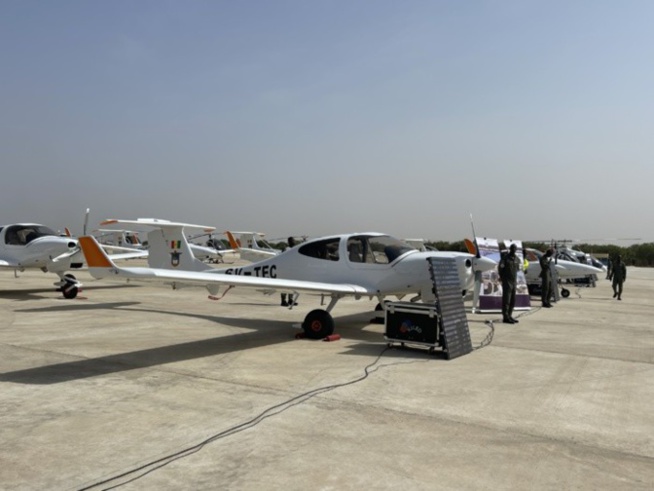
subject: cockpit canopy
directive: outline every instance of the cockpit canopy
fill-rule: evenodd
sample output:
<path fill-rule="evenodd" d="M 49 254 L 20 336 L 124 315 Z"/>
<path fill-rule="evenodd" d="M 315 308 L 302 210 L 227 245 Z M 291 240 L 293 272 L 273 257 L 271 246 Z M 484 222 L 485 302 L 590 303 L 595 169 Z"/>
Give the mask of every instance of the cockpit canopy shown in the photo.
<path fill-rule="evenodd" d="M 341 259 L 341 251 L 345 251 L 347 255 L 346 259 L 351 262 L 373 264 L 389 264 L 406 252 L 417 250 L 401 240 L 387 235 L 355 235 L 347 237 L 337 237 L 314 241 L 301 245 L 298 251 L 303 255 L 320 259 L 336 261 Z M 342 241 L 346 242 L 345 247 L 341 249 L 340 245 Z"/>
<path fill-rule="evenodd" d="M 5 235 L 5 243 L 9 245 L 25 245 L 38 238 L 46 236 L 56 236 L 57 234 L 51 229 L 45 226 L 39 225 L 14 225 L 6 227 Z"/>

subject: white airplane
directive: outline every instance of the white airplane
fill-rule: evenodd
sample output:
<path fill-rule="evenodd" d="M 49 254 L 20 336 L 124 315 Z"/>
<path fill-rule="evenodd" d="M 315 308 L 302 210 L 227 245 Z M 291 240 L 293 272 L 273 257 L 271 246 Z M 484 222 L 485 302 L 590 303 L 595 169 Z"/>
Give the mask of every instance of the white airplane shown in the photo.
<path fill-rule="evenodd" d="M 189 246 L 194 256 L 201 261 L 209 261 L 222 262 L 222 253 L 230 251 L 220 251 L 213 247 L 189 243 Z M 129 224 L 147 227 L 160 227 L 163 225 L 173 223 L 166 220 L 142 218 L 135 220 L 129 220 L 111 219 L 101 222 L 101 225 Z M 200 228 L 206 233 L 210 233 L 214 231 L 215 227 L 207 227 L 205 226 L 185 224 L 186 227 L 193 228 Z M 150 234 L 153 232 L 148 232 L 148 249 L 152 240 Z M 113 229 L 99 229 L 105 232 L 113 232 Z M 149 257 L 149 252 L 146 252 L 142 257 Z M 120 233 L 126 231 L 120 230 L 114 231 Z M 154 231 L 155 234 L 159 232 Z M 157 240 L 155 236 L 154 240 Z"/>
<path fill-rule="evenodd" d="M 586 278 L 592 275 L 602 274 L 603 270 L 589 264 L 584 264 L 574 261 L 570 261 L 562 259 L 552 259 L 556 269 L 559 279 L 564 280 L 570 280 L 580 278 Z M 525 271 L 525 277 L 528 285 L 530 285 L 530 292 L 533 285 L 540 285 L 541 281 L 540 275 L 541 273 L 541 268 L 539 260 L 544 253 L 535 249 L 527 248 L 525 251 L 529 265 Z M 568 297 L 571 292 L 567 289 L 562 287 L 561 292 L 562 297 Z"/>
<path fill-rule="evenodd" d="M 333 333 L 334 322 L 330 313 L 339 299 L 349 296 L 359 299 L 363 297 L 378 298 L 380 305 L 387 296 L 416 295 L 412 300 L 433 301 L 434 297 L 427 259 L 431 257 L 447 257 L 456 259 L 462 292 L 473 287 L 475 272 L 488 270 L 497 266 L 494 261 L 466 253 L 448 252 L 420 252 L 398 239 L 379 233 L 363 233 L 333 236 L 311 240 L 268 259 L 242 267 L 219 269 L 211 268 L 194 258 L 183 233 L 184 224 L 159 224 L 160 232 L 150 243 L 149 263 L 158 266 L 154 268 L 117 267 L 92 237 L 81 237 L 80 243 L 86 257 L 91 275 L 96 278 L 114 277 L 167 284 L 175 288 L 188 285 L 200 285 L 206 287 L 214 300 L 221 287 L 225 287 L 224 295 L 231 287 L 248 288 L 268 293 L 277 291 L 298 293 L 303 292 L 330 297 L 329 305 L 324 309 L 313 309 L 304 319 L 302 327 L 306 336 L 315 339 L 323 338 Z"/>
<path fill-rule="evenodd" d="M 139 231 L 115 229 L 96 229 L 93 233 L 97 232 L 101 235 L 95 235 L 99 243 L 104 246 L 115 246 L 136 249 L 146 249 L 139 237 Z"/>
<path fill-rule="evenodd" d="M 265 234 L 257 232 L 224 231 L 227 237 L 231 248 L 239 252 L 241 259 L 250 262 L 255 262 L 276 256 L 282 251 L 274 248 L 263 239 Z M 238 234 L 238 238 L 234 237 Z"/>
<path fill-rule="evenodd" d="M 588 264 L 584 264 L 577 262 L 560 259 L 556 260 L 552 259 L 555 265 L 559 278 L 563 279 L 583 277 L 589 275 L 602 273 L 603 270 Z M 544 253 L 535 249 L 526 248 L 526 255 L 529 265 L 525 273 L 526 278 L 528 283 L 533 283 L 540 282 L 540 277 L 541 269 L 539 260 Z"/>
<path fill-rule="evenodd" d="M 0 226 L 0 268 L 13 270 L 15 275 L 28 269 L 39 269 L 45 272 L 52 272 L 58 275 L 61 280 L 53 285 L 67 298 L 76 298 L 81 285 L 72 274 L 66 272 L 72 269 L 80 269 L 83 265 L 83 256 L 75 239 L 59 235 L 51 229 L 43 225 L 31 223 L 20 223 Z"/>
<path fill-rule="evenodd" d="M 579 250 L 573 249 L 565 245 L 557 249 L 557 256 L 559 259 L 563 259 L 581 263 L 582 264 L 589 264 L 597 268 L 601 269 L 603 273 L 606 273 L 607 267 L 596 258 L 590 254 L 584 252 Z"/>

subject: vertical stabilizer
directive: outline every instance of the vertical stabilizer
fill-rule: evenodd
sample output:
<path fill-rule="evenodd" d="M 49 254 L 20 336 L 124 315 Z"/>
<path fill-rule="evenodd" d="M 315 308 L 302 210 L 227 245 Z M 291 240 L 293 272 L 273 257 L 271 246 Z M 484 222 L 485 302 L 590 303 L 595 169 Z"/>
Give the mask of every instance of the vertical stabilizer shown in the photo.
<path fill-rule="evenodd" d="M 153 268 L 176 269 L 190 271 L 204 271 L 209 269 L 207 265 L 195 258 L 187 240 L 183 232 L 183 227 L 175 226 L 176 227 L 166 226 L 150 231 L 148 235 L 149 250 L 148 265 Z"/>

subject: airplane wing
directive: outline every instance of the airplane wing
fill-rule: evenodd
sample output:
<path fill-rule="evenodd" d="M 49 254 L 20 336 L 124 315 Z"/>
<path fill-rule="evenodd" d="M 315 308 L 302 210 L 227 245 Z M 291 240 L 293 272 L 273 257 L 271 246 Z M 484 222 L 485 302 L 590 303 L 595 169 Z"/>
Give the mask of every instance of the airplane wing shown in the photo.
<path fill-rule="evenodd" d="M 123 268 L 116 266 L 101 248 L 95 239 L 91 235 L 78 238 L 87 262 L 90 274 L 97 279 L 108 277 L 119 277 L 138 281 L 185 285 L 197 285 L 209 288 L 223 286 L 246 288 L 265 291 L 295 291 L 322 294 L 353 295 L 357 296 L 368 295 L 374 295 L 378 293 L 356 284 L 337 284 L 307 281 L 222 274 L 207 272 L 183 271 L 156 268 L 128 267 Z"/>
<path fill-rule="evenodd" d="M 113 260 L 122 260 L 140 258 L 147 258 L 149 253 L 147 250 L 134 250 L 131 252 L 127 252 L 112 254 L 108 256 Z"/>

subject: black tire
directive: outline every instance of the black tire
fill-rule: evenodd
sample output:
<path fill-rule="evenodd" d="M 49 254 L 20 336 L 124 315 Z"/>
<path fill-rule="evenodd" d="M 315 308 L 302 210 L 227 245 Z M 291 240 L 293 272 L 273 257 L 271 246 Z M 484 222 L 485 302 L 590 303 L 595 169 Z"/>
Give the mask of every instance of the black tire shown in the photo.
<path fill-rule="evenodd" d="M 64 298 L 69 299 L 73 299 L 77 297 L 79 291 L 78 287 L 72 285 L 76 284 L 76 277 L 71 274 L 64 274 L 64 279 L 68 282 L 61 289 L 62 295 L 63 293 Z"/>
<path fill-rule="evenodd" d="M 565 288 L 564 287 L 561 291 L 561 296 L 564 298 L 568 298 L 570 295 L 570 290 Z"/>
<path fill-rule="evenodd" d="M 63 287 L 62 289 L 62 293 L 65 299 L 74 299 L 78 295 L 79 289 L 76 287 Z"/>
<path fill-rule="evenodd" d="M 306 338 L 315 339 L 322 339 L 334 333 L 334 322 L 332 316 L 327 311 L 320 309 L 315 309 L 307 314 L 302 324 L 302 328 Z"/>
<path fill-rule="evenodd" d="M 374 310 L 377 311 L 383 311 L 385 310 L 384 307 L 380 301 L 376 306 Z M 384 305 L 385 304 L 389 304 L 390 302 L 390 300 L 383 300 Z"/>

